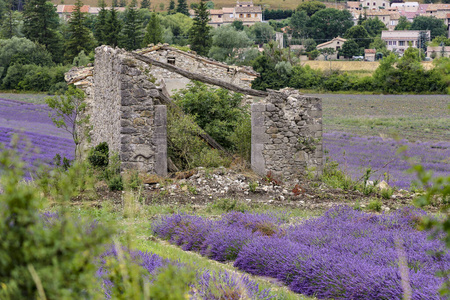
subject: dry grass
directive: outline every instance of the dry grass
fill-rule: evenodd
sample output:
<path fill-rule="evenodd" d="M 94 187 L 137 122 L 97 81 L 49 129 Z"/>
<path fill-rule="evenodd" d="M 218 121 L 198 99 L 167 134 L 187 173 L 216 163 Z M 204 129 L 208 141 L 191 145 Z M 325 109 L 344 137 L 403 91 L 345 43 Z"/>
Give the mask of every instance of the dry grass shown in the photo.
<path fill-rule="evenodd" d="M 254 0 L 254 5 L 260 5 L 266 8 L 275 9 L 295 9 L 300 3 L 306 0 L 282 0 L 284 1 L 276 0 Z M 212 0 L 215 4 L 215 8 L 230 7 L 234 6 L 236 4 L 236 0 Z M 151 9 L 160 12 L 160 4 L 163 3 L 166 11 L 169 5 L 169 0 L 151 0 Z M 77 0 L 52 0 L 51 2 L 55 4 L 74 4 Z M 81 0 L 85 5 L 98 6 L 98 0 Z M 325 3 L 327 6 L 335 8 L 336 7 L 335 2 L 328 2 L 330 3 Z M 200 0 L 187 0 L 189 6 L 192 3 L 198 3 Z M 105 0 L 107 5 L 111 5 L 112 0 Z M 343 8 L 343 4 L 337 4 L 338 8 L 342 6 Z M 142 0 L 138 0 L 138 4 L 139 2 Z M 127 1 L 130 2 L 130 0 Z"/>

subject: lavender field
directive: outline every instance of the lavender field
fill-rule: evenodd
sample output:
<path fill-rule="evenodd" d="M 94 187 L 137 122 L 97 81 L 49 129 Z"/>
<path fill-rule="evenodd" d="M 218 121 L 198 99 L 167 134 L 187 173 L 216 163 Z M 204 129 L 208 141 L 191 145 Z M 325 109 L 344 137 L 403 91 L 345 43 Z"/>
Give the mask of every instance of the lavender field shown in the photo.
<path fill-rule="evenodd" d="M 405 189 L 409 189 L 416 176 L 405 172 L 414 164 L 421 164 L 428 170 L 433 170 L 436 176 L 450 175 L 450 97 L 445 95 L 352 95 L 318 95 L 323 98 L 324 148 L 328 159 L 338 162 L 340 168 L 355 179 L 360 178 L 368 167 L 377 172 L 371 176 L 371 180 L 386 180 L 390 185 Z M 397 150 L 404 146 L 408 147 L 401 154 L 397 154 Z"/>
<path fill-rule="evenodd" d="M 30 166 L 40 163 L 47 165 L 51 165 L 56 153 L 73 160 L 74 154 L 74 143 L 70 134 L 62 129 L 56 128 L 49 117 L 50 109 L 44 104 L 32 104 L 19 101 L 0 98 L 0 142 L 8 147 L 10 145 L 13 135 L 18 135 L 19 141 L 17 148 L 18 152 L 22 154 L 24 159 Z"/>
<path fill-rule="evenodd" d="M 271 277 L 286 285 L 294 292 L 325 299 L 443 299 L 438 292 L 445 278 L 435 276 L 439 272 L 450 268 L 450 255 L 443 242 L 436 238 L 430 240 L 428 232 L 416 230 L 417 224 L 426 213 L 420 210 L 406 207 L 390 215 L 379 215 L 360 212 L 345 206 L 331 208 L 321 217 L 294 224 L 285 224 L 279 216 L 268 214 L 257 214 L 234 212 L 223 215 L 221 219 L 215 220 L 190 215 L 176 214 L 163 217 L 152 224 L 152 230 L 155 235 L 181 247 L 187 251 L 197 251 L 202 255 L 221 262 L 232 262 L 237 268 L 250 274 Z"/>

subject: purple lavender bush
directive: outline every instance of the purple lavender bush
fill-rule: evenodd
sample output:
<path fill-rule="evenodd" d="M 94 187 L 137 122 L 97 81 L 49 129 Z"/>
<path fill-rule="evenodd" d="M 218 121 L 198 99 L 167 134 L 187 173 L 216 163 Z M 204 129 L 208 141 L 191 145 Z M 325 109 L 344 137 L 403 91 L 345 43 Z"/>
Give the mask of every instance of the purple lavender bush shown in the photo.
<path fill-rule="evenodd" d="M 277 278 L 295 292 L 322 298 L 347 299 L 402 299 L 405 292 L 410 291 L 412 299 L 441 299 L 438 292 L 444 280 L 438 273 L 450 269 L 450 253 L 438 235 L 431 238 L 428 232 L 417 230 L 418 225 L 426 213 L 418 208 L 406 207 L 391 214 L 377 215 L 357 211 L 345 206 L 338 206 L 326 212 L 324 216 L 289 226 L 281 226 L 280 222 L 267 216 L 238 213 L 225 214 L 221 220 L 210 221 L 211 230 L 202 232 L 203 238 L 200 253 L 215 260 L 224 261 L 235 259 L 234 265 L 238 268 L 252 274 Z M 272 224 L 263 230 L 259 230 L 261 224 Z M 164 237 L 170 240 L 170 233 Z M 267 228 L 274 229 L 268 234 Z M 160 222 L 159 228 L 164 227 Z"/>

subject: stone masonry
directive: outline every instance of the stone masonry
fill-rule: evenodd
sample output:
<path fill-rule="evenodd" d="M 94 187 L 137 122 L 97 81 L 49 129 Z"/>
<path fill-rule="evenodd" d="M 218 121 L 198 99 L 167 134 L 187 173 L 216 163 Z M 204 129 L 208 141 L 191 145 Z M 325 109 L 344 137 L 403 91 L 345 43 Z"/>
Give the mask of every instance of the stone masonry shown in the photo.
<path fill-rule="evenodd" d="M 308 170 L 317 175 L 321 174 L 323 157 L 322 144 L 322 114 L 321 99 L 302 95 L 297 91 L 290 89 L 285 89 L 277 92 L 272 91 L 261 103 L 254 103 L 251 107 L 252 129 L 251 161 L 252 169 L 260 175 L 264 176 L 270 171 L 273 175 L 287 179 L 300 175 L 305 175 Z"/>

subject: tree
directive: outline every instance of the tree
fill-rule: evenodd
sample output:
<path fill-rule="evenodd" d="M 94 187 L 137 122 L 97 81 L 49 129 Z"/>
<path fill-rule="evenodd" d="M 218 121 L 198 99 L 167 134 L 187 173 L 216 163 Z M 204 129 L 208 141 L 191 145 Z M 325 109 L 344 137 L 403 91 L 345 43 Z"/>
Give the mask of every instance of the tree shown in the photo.
<path fill-rule="evenodd" d="M 71 63 L 76 56 L 83 50 L 88 53 L 92 50 L 93 46 L 93 42 L 90 30 L 84 25 L 85 17 L 85 13 L 81 13 L 81 8 L 83 4 L 81 0 L 77 0 L 75 4 L 75 8 L 68 23 L 68 30 L 69 38 L 66 42 L 65 47 L 65 57 L 67 61 Z"/>
<path fill-rule="evenodd" d="M 319 51 L 325 58 L 325 60 L 328 60 L 328 56 L 334 54 L 336 52 L 334 48 L 321 48 L 323 49 L 319 49 Z"/>
<path fill-rule="evenodd" d="M 427 49 L 427 45 L 429 41 L 429 39 L 428 35 L 426 31 L 420 31 L 417 43 L 418 47 L 417 48 L 423 51 L 421 52 L 424 53 L 425 53 Z"/>
<path fill-rule="evenodd" d="M 357 56 L 361 55 L 361 49 L 357 43 L 354 40 L 350 39 L 343 44 L 342 48 L 339 52 L 339 55 L 341 55 L 348 58 L 350 57 Z"/>
<path fill-rule="evenodd" d="M 153 44 L 157 44 L 161 42 L 163 42 L 163 32 L 161 26 L 160 21 L 156 13 L 153 12 L 150 20 L 148 24 L 147 23 L 146 31 L 142 44 L 143 47 L 147 47 L 147 45 L 153 43 Z"/>
<path fill-rule="evenodd" d="M 297 6 L 297 11 L 305 11 L 308 16 L 310 17 L 316 13 L 317 12 L 326 8 L 325 4 L 321 3 L 323 2 L 315 1 L 306 1 L 308 2 L 304 2 Z"/>
<path fill-rule="evenodd" d="M 56 62 L 62 62 L 62 48 L 63 44 L 61 35 L 58 31 L 59 27 L 59 18 L 56 12 L 56 9 L 51 2 L 46 2 L 46 0 L 30 0 L 26 2 L 24 14 L 23 15 L 24 20 L 23 29 L 24 36 L 32 41 L 36 42 L 45 46 L 45 47 L 52 55 L 53 60 Z"/>
<path fill-rule="evenodd" d="M 309 18 L 306 12 L 302 10 L 303 11 L 296 11 L 292 16 L 290 19 L 289 24 L 290 29 L 292 30 L 292 34 L 294 38 L 305 38 L 307 35 L 307 25 L 309 21 Z M 308 3 L 310 2 L 305 2 Z"/>
<path fill-rule="evenodd" d="M 141 9 L 150 9 L 151 2 L 148 0 L 142 0 L 140 6 Z"/>
<path fill-rule="evenodd" d="M 394 30 L 408 30 L 411 26 L 411 22 L 409 22 L 407 18 L 403 16 L 402 15 L 399 19 L 398 23 L 395 28 Z"/>
<path fill-rule="evenodd" d="M 106 36 L 107 34 L 106 27 L 108 15 L 108 11 L 106 10 L 106 6 L 104 0 L 101 0 L 99 4 L 100 8 L 101 8 L 98 15 L 94 25 L 94 36 L 97 40 L 97 44 L 100 45 L 106 44 Z"/>
<path fill-rule="evenodd" d="M 206 56 L 208 53 L 212 43 L 212 38 L 210 34 L 210 31 L 212 27 L 208 25 L 209 20 L 210 20 L 208 11 L 204 0 L 201 0 L 198 9 L 195 10 L 196 15 L 193 19 L 193 24 L 189 32 L 189 40 L 191 44 L 191 49 L 195 51 L 200 55 Z"/>
<path fill-rule="evenodd" d="M 438 36 L 446 36 L 446 27 L 444 21 L 433 16 L 428 17 L 424 16 L 416 16 L 413 20 L 412 24 L 411 25 L 410 30 L 430 30 L 431 38 L 432 39 L 433 39 Z"/>
<path fill-rule="evenodd" d="M 120 20 L 118 19 L 117 10 L 113 7 L 112 7 L 108 14 L 106 21 L 105 30 L 105 40 L 106 44 L 115 47 L 118 45 L 119 39 L 119 35 L 121 31 L 122 26 Z"/>
<path fill-rule="evenodd" d="M 375 37 L 373 42 L 370 44 L 369 48 L 372 49 L 376 49 L 377 51 L 382 53 L 384 58 L 385 57 L 388 56 L 390 52 L 388 49 L 387 51 L 386 42 L 381 39 L 381 37 L 377 36 L 379 37 Z"/>
<path fill-rule="evenodd" d="M 385 25 L 382 21 L 377 18 L 371 18 L 364 21 L 363 21 L 361 25 L 365 28 L 369 35 L 369 36 L 373 37 L 381 35 L 381 33 L 383 30 L 387 30 L 387 29 Z"/>
<path fill-rule="evenodd" d="M 372 39 L 370 38 L 368 33 L 364 27 L 364 26 L 360 25 L 356 25 L 347 30 L 347 31 L 344 36 L 347 39 L 351 39 L 357 43 L 359 48 L 367 49 L 372 41 Z"/>
<path fill-rule="evenodd" d="M 271 26 L 267 23 L 258 22 L 251 26 L 250 29 L 250 36 L 256 43 L 260 44 L 264 44 L 269 42 L 270 41 L 274 40 L 275 32 L 272 26 Z"/>
<path fill-rule="evenodd" d="M 232 64 L 235 63 L 235 56 L 242 51 L 240 50 L 249 46 L 252 42 L 244 31 L 238 31 L 232 26 L 224 26 L 214 29 L 212 36 L 212 46 L 210 50 L 208 56 L 216 60 L 225 61 Z"/>
<path fill-rule="evenodd" d="M 316 49 L 317 43 L 312 39 L 307 39 L 303 40 L 303 43 L 302 43 L 305 48 L 306 53 L 307 52 L 310 52 Z"/>
<path fill-rule="evenodd" d="M 84 136 L 81 136 L 82 132 L 77 131 L 77 127 L 88 122 L 88 116 L 83 116 L 83 112 L 86 106 L 85 101 L 84 103 L 85 96 L 84 92 L 76 88 L 71 84 L 64 95 L 46 98 L 45 101 L 48 106 L 53 110 L 53 113 L 49 113 L 49 116 L 57 127 L 62 128 L 71 134 L 75 144 L 75 157 L 78 158 L 78 148 Z"/>
<path fill-rule="evenodd" d="M 126 7 L 127 5 L 127 1 L 125 0 L 120 0 L 119 3 L 119 7 Z"/>
<path fill-rule="evenodd" d="M 170 14 L 174 14 L 175 12 L 175 2 L 174 0 L 170 0 L 169 4 L 168 13 Z"/>
<path fill-rule="evenodd" d="M 243 21 L 239 20 L 234 20 L 232 24 L 231 24 L 236 30 L 240 31 L 244 30 L 244 28 Z"/>
<path fill-rule="evenodd" d="M 189 13 L 188 6 L 186 0 L 178 0 L 178 4 L 177 7 L 176 12 L 184 14 L 184 15 L 188 16 L 190 15 Z"/>
<path fill-rule="evenodd" d="M 124 14 L 124 24 L 123 29 L 121 34 L 120 45 L 122 47 L 129 51 L 138 49 L 141 45 L 143 39 L 142 32 L 141 21 L 139 17 L 139 13 L 136 8 L 130 5 L 126 10 Z"/>
<path fill-rule="evenodd" d="M 0 30 L 0 38 L 9 39 L 13 37 L 14 36 L 20 36 L 20 25 L 22 21 L 22 14 L 16 11 L 12 10 L 12 6 L 10 6 L 10 10 L 9 8 L 4 15 L 3 22 L 1 25 Z"/>
<path fill-rule="evenodd" d="M 206 3 L 207 9 L 214 9 L 215 7 L 215 5 L 213 1 L 209 1 Z"/>
<path fill-rule="evenodd" d="M 347 30 L 353 26 L 353 18 L 350 12 L 346 10 L 341 11 L 332 8 L 328 8 L 319 11 L 314 14 L 310 19 L 308 27 L 310 27 L 311 37 L 317 40 L 323 40 L 323 41 L 332 39 L 338 36 L 342 36 Z"/>

